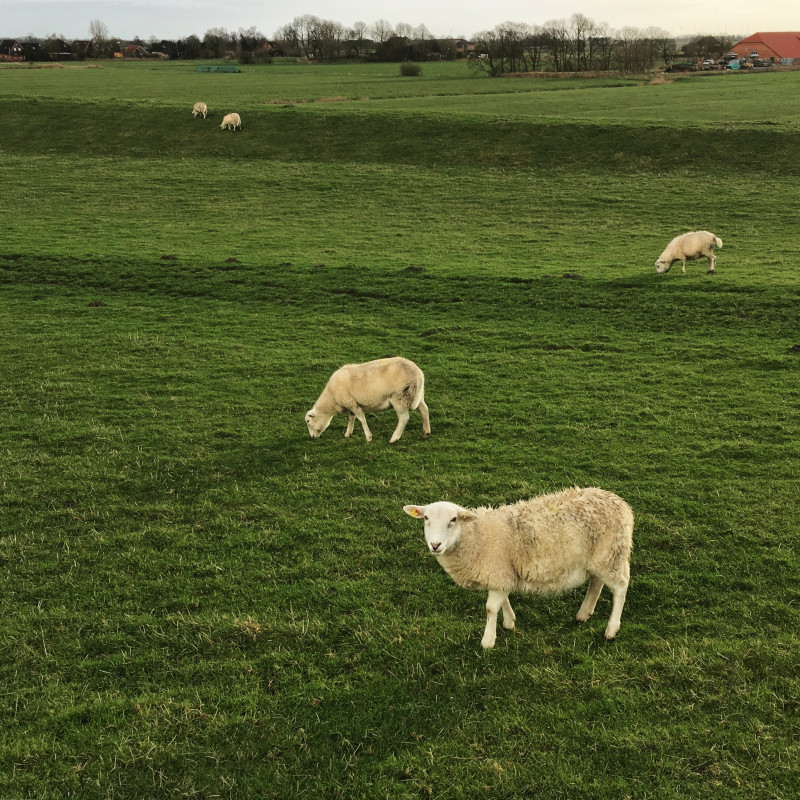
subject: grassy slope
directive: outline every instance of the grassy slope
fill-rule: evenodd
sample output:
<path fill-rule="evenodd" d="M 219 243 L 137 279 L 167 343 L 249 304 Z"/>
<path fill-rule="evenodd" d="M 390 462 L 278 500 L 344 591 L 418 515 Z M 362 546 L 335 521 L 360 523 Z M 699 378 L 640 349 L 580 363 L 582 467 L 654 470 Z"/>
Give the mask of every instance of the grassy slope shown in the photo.
<path fill-rule="evenodd" d="M 514 119 L 370 109 L 244 107 L 245 133 L 229 137 L 164 101 L 119 109 L 97 96 L 82 102 L 0 100 L 9 125 L 0 160 L 4 183 L 19 186 L 0 254 L 2 353 L 3 614 L 2 792 L 19 797 L 263 796 L 390 797 L 791 797 L 797 795 L 797 549 L 794 519 L 798 466 L 797 213 L 795 123 L 740 126 L 750 148 L 743 157 L 727 125 L 670 131 L 635 122 L 638 88 L 630 88 L 618 114 L 575 127 Z M 638 514 L 633 584 L 618 643 L 600 645 L 609 598 L 585 627 L 569 625 L 580 597 L 517 598 L 519 632 L 500 636 L 495 652 L 479 653 L 482 596 L 458 589 L 422 552 L 419 529 L 399 511 L 403 503 L 445 498 L 471 504 L 500 502 L 573 483 L 602 485 L 626 496 Z M 422 443 L 415 417 L 398 447 L 387 447 L 391 418 L 374 417 L 375 443 L 341 439 L 342 419 L 316 443 L 305 438 L 301 418 L 333 368 L 345 361 L 403 352 L 425 367 L 435 436 Z M 651 263 L 674 230 L 708 226 L 726 240 L 713 280 L 695 263 L 687 275 L 655 276 Z M 548 93 L 555 119 L 593 105 L 600 89 Z M 779 113 L 776 91 L 765 93 L 764 121 Z M 686 82 L 672 87 L 689 97 L 709 84 Z M 443 88 L 433 79 L 417 93 Z"/>

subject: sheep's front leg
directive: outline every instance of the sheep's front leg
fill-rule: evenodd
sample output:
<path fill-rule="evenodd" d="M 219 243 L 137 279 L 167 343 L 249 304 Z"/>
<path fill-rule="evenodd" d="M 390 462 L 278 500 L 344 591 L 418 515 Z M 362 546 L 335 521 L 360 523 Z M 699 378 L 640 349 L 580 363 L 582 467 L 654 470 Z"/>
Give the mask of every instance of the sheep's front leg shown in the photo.
<path fill-rule="evenodd" d="M 682 274 L 686 274 L 686 265 L 685 260 L 683 260 L 681 261 L 682 265 Z"/>
<path fill-rule="evenodd" d="M 348 411 L 348 423 L 345 434 L 346 438 L 351 436 L 353 430 L 355 418 L 355 413 Z"/>
<path fill-rule="evenodd" d="M 708 265 L 707 274 L 715 273 L 715 265 L 716 257 L 713 251 L 708 257 Z"/>
<path fill-rule="evenodd" d="M 367 422 L 363 409 L 357 406 L 354 412 L 353 412 L 361 424 L 367 441 L 371 442 L 373 437 L 369 428 Z"/>
<path fill-rule="evenodd" d="M 484 634 L 481 643 L 483 648 L 488 649 L 494 647 L 496 639 L 496 625 L 498 612 L 501 608 L 505 608 L 505 604 L 509 602 L 507 593 L 496 591 L 490 591 L 488 595 L 486 606 L 487 618 Z"/>

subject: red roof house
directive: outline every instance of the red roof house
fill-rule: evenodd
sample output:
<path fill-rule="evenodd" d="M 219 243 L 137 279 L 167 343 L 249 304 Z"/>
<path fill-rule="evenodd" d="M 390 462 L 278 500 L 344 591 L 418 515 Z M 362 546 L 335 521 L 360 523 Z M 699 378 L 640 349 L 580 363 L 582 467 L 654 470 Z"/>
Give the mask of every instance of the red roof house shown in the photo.
<path fill-rule="evenodd" d="M 741 58 L 756 56 L 763 61 L 782 61 L 789 63 L 794 62 L 800 64 L 800 32 L 758 32 L 740 41 L 730 49 Z"/>

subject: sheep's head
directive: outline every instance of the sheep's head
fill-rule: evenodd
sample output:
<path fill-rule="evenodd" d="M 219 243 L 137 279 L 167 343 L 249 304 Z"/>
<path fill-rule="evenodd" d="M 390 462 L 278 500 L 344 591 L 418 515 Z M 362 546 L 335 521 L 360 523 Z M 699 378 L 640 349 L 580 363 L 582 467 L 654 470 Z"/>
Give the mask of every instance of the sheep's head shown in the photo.
<path fill-rule="evenodd" d="M 655 262 L 656 272 L 659 274 L 665 273 L 669 271 L 672 265 L 672 261 L 665 259 L 661 258 Z"/>
<path fill-rule="evenodd" d="M 306 413 L 305 419 L 311 438 L 319 438 L 322 433 L 327 428 L 330 423 L 332 416 L 320 414 L 315 407 Z"/>
<path fill-rule="evenodd" d="M 462 523 L 476 519 L 475 513 L 450 502 L 442 501 L 423 506 L 409 505 L 404 506 L 403 511 L 413 517 L 423 519 L 426 543 L 430 552 L 436 556 L 441 556 L 457 544 L 461 535 Z"/>

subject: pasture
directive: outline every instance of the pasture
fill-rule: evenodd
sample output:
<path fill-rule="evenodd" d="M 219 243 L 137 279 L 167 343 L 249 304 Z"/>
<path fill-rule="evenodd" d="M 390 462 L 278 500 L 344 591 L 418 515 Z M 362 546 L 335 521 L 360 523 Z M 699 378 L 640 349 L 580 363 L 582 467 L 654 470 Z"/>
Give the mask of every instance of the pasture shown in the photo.
<path fill-rule="evenodd" d="M 113 64 L 106 68 L 0 69 L 0 173 L 5 190 L 0 269 L 0 564 L 2 568 L 0 796 L 18 798 L 570 798 L 795 798 L 800 790 L 800 605 L 797 506 L 800 472 L 799 167 L 800 73 L 696 76 L 653 87 L 637 80 L 482 79 L 459 65 L 424 66 L 421 78 L 400 78 L 397 65 L 247 67 L 241 75 L 198 74 L 185 65 Z M 517 632 L 500 631 L 493 651 L 481 650 L 485 595 L 458 588 L 427 553 L 420 527 L 401 507 L 445 499 L 467 506 L 498 504 L 572 485 L 597 485 L 623 496 L 636 513 L 631 584 L 618 640 L 602 642 L 611 599 L 605 589 L 592 620 L 573 626 L 583 590 L 555 597 L 513 596 Z M 391 411 L 370 417 L 371 445 L 339 415 L 319 440 L 310 440 L 302 419 L 336 366 L 392 354 L 410 357 L 424 369 L 433 436 L 424 442 L 415 412 L 399 443 L 387 444 L 397 419 Z M 723 239 L 714 277 L 698 261 L 656 276 L 653 262 L 674 234 L 705 227 Z M 227 110 L 242 114 L 242 132 L 219 131 Z M 209 120 L 190 117 L 196 100 L 209 103 Z"/>

